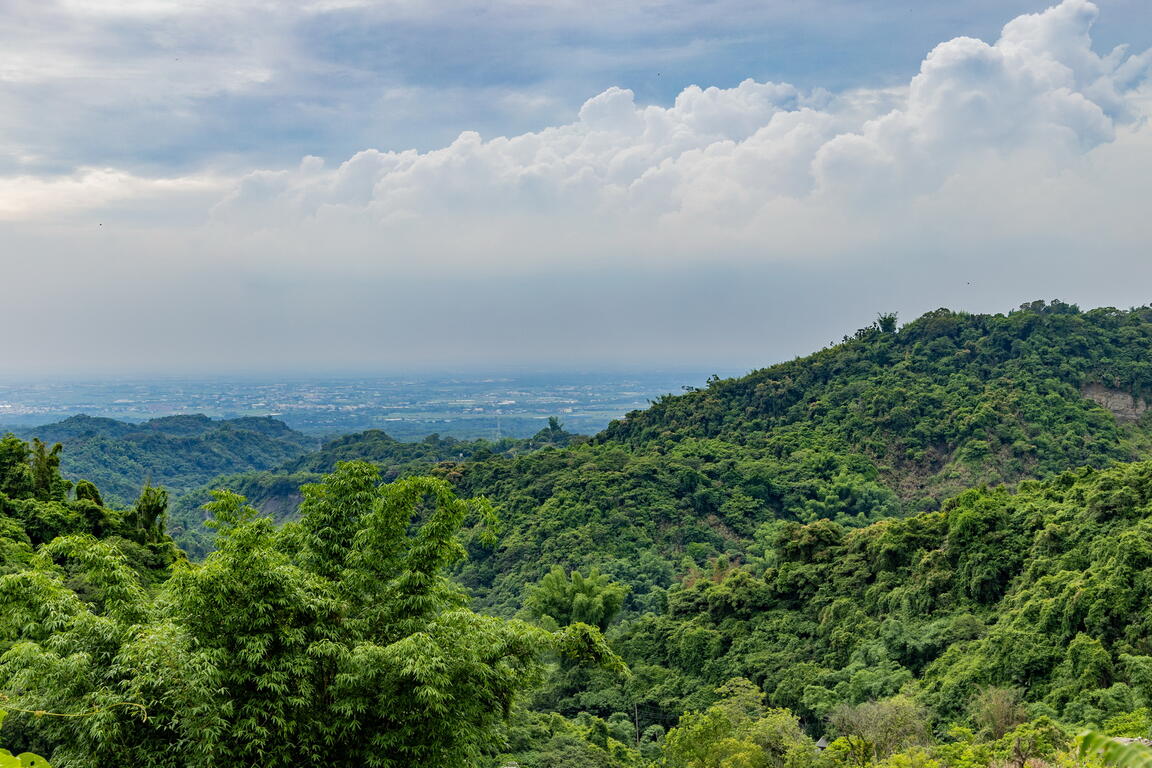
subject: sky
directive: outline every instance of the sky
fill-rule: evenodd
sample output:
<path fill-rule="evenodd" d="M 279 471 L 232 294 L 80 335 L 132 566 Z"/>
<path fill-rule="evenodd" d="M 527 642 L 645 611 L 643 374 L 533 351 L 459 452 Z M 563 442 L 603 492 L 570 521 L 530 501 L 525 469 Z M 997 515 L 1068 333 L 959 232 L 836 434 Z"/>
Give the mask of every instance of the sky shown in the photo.
<path fill-rule="evenodd" d="M 1039 298 L 1121 308 L 1152 302 L 1152 124 L 1152 10 L 1146 1 L 895 0 L 438 0 L 0 0 L 0 294 L 9 326 L 0 338 L 0 376 L 334 373 L 532 369 L 751 369 L 813 351 L 893 310 L 905 321 L 936 307 L 1000 312 Z"/>

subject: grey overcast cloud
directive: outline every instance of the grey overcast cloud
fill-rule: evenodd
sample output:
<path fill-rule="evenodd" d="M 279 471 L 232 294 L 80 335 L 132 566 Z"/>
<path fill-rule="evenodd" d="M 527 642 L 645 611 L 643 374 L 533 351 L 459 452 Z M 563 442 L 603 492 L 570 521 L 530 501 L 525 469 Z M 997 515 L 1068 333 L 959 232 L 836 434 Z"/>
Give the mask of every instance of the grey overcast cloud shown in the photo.
<path fill-rule="evenodd" d="M 8 315 L 22 320 L 2 343 L 9 373 L 21 375 L 614 367 L 752 368 L 810 351 L 894 310 L 905 320 L 934 307 L 1004 312 L 1029 299 L 1059 298 L 1086 306 L 1146 304 L 1152 299 L 1152 219 L 1147 213 L 1152 173 L 1152 10 L 1146 0 L 896 2 L 715 0 L 421 2 L 334 0 L 282 4 L 252 0 L 0 0 L 0 282 Z"/>

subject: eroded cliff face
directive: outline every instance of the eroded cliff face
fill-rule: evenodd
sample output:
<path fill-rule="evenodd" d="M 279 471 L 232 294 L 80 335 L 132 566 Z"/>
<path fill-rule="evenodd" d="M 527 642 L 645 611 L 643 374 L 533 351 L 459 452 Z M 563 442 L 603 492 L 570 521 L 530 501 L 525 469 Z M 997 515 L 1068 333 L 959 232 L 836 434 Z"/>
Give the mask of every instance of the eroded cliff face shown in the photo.
<path fill-rule="evenodd" d="M 1093 383 L 1084 386 L 1081 391 L 1085 396 L 1114 413 L 1118 420 L 1128 422 L 1137 421 L 1149 408 L 1148 404 L 1124 391 L 1109 388 L 1097 383 Z"/>

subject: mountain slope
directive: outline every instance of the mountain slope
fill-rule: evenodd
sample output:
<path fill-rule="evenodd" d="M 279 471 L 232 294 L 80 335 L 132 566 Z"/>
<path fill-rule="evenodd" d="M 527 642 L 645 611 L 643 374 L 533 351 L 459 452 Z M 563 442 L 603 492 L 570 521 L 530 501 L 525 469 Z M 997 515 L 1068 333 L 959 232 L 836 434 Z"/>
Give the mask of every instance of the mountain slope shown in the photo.
<path fill-rule="evenodd" d="M 211 490 L 227 488 L 243 495 L 253 507 L 281 521 L 293 517 L 302 498 L 301 489 L 304 484 L 317 482 L 327 473 L 334 471 L 339 462 L 354 460 L 369 461 L 380 467 L 382 480 L 389 482 L 405 476 L 429 472 L 439 462 L 480 461 L 495 455 L 516 455 L 550 447 L 563 447 L 588 439 L 565 431 L 554 418 L 548 426 L 529 439 L 507 438 L 493 443 L 484 439 L 464 440 L 433 434 L 418 442 L 400 441 L 377 429 L 343 436 L 326 443 L 318 449 L 296 457 L 267 470 L 240 472 L 213 477 L 198 488 L 187 491 L 177 498 L 172 510 L 172 533 L 181 546 L 193 556 L 203 556 L 211 548 L 211 536 L 203 527 L 205 516 L 203 505 L 211 500 Z"/>
<path fill-rule="evenodd" d="M 123 505 L 133 502 L 147 480 L 179 493 L 198 487 L 217 475 L 267 468 L 299 456 L 313 446 L 314 441 L 275 419 L 250 417 L 227 420 L 214 420 L 202 415 L 185 415 L 160 418 L 136 424 L 79 415 L 60 422 L 22 431 L 19 436 L 28 439 L 36 437 L 48 443 L 61 442 L 64 446 L 61 469 L 64 476 L 72 480 L 86 479 L 95 483 L 110 502 Z"/>
<path fill-rule="evenodd" d="M 881 470 L 885 480 L 907 500 L 939 498 L 976 482 L 1009 482 L 1022 476 L 1134 456 L 1125 423 L 1144 410 L 1143 396 L 1152 394 L 1152 309 L 1080 311 L 1068 304 L 1037 302 L 1007 315 L 973 315 L 938 309 L 901 328 L 872 326 L 833 348 L 738 379 L 714 382 L 706 389 L 663 400 L 610 426 L 599 439 L 639 447 L 692 438 L 717 438 L 751 447 L 770 445 L 777 436 L 799 426 L 822 435 L 842 448 L 867 455 Z M 1123 414 L 1121 425 L 1097 400 L 1111 403 Z"/>
<path fill-rule="evenodd" d="M 699 694 L 734 676 L 748 677 L 763 688 L 773 705 L 787 707 L 809 722 L 819 722 L 837 706 L 909 692 L 928 705 L 935 719 L 964 722 L 972 698 L 989 686 L 1016 689 L 1035 714 L 1048 713 L 1067 723 L 1096 723 L 1152 705 L 1152 488 L 1152 461 L 1096 470 L 1074 470 L 1044 482 L 1025 482 L 1015 494 L 1003 488 L 969 490 L 934 511 L 853 530 L 825 521 L 781 526 L 745 566 L 707 574 L 670 593 L 666 611 L 626 621 L 615 631 L 614 644 L 645 680 L 646 706 L 675 713 L 699 702 Z M 594 693 L 573 692 L 560 708 L 619 707 L 628 694 L 609 684 Z"/>
<path fill-rule="evenodd" d="M 496 550 L 475 546 L 461 576 L 485 608 L 499 612 L 515 611 L 525 585 L 541 577 L 554 564 L 583 568 L 596 566 L 630 585 L 634 610 L 659 601 L 659 591 L 694 569 L 707 569 L 718 556 L 739 561 L 781 521 L 810 522 L 824 518 L 852 526 L 937 508 L 943 499 L 973 485 L 1011 483 L 1080 466 L 1100 467 L 1149 455 L 1152 416 L 1141 415 L 1146 393 L 1152 392 L 1152 309 L 1081 311 L 1067 304 L 1037 302 L 1005 315 L 973 315 L 938 309 L 899 329 L 888 317 L 831 348 L 736 379 L 711 381 L 706 388 L 663 399 L 611 426 L 587 445 L 444 467 L 468 495 L 487 495 L 499 503 L 507 531 Z"/>

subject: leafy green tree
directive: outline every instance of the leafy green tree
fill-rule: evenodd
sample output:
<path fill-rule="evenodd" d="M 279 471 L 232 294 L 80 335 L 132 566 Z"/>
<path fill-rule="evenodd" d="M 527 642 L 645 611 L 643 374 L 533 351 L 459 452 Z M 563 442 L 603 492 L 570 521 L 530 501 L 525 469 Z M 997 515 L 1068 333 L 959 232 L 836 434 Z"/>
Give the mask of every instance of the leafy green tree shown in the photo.
<path fill-rule="evenodd" d="M 862 767 L 880 761 L 901 750 L 928 742 L 930 735 L 925 709 L 907 697 L 898 696 L 886 700 L 865 702 L 857 705 L 842 705 L 832 712 L 829 718 L 829 724 L 836 734 L 846 741 L 853 763 Z"/>
<path fill-rule="evenodd" d="M 1041 717 L 1034 720 L 1018 725 L 993 744 L 994 753 L 1013 768 L 1023 768 L 1038 761 L 1050 760 L 1056 753 L 1067 745 L 1069 735 L 1057 723 L 1046 717 Z"/>
<path fill-rule="evenodd" d="M 99 507 L 103 507 L 104 503 L 101 494 L 95 485 L 89 481 L 85 480 L 79 480 L 75 486 L 74 493 L 76 500 L 86 500 L 92 502 Z"/>
<path fill-rule="evenodd" d="M 168 505 L 168 494 L 164 488 L 154 487 L 149 483 L 145 484 L 134 506 L 133 520 L 137 531 L 143 543 L 159 543 L 165 535 L 166 521 L 166 513 Z"/>
<path fill-rule="evenodd" d="M 33 493 L 34 488 L 30 463 L 31 451 L 27 443 L 9 433 L 0 439 L 0 492 L 14 499 L 30 497 Z"/>
<path fill-rule="evenodd" d="M 307 488 L 300 523 L 277 527 L 233 494 L 220 491 L 210 508 L 218 527 L 218 549 L 201 566 L 181 564 L 154 596 L 143 589 L 116 546 L 86 537 L 61 538 L 48 546 L 34 568 L 0 577 L 0 634 L 12 643 L 0 659 L 0 675 L 12 700 L 25 710 L 96 711 L 92 717 L 35 721 L 36 732 L 54 746 L 53 760 L 77 768 L 122 765 L 156 768 L 237 765 L 422 766 L 444 768 L 475 765 L 519 695 L 539 677 L 543 652 L 623 670 L 594 627 L 577 623 L 554 635 L 524 623 L 480 616 L 467 609 L 464 593 L 447 579 L 444 571 L 464 554 L 458 535 L 466 519 L 487 516 L 486 502 L 459 500 L 442 479 L 415 478 L 378 486 L 374 467 L 348 462 L 324 482 Z M 102 591 L 98 604 L 84 603 L 68 588 L 62 563 L 77 565 Z"/>
<path fill-rule="evenodd" d="M 989 686 L 980 691 L 970 704 L 970 711 L 974 723 L 993 740 L 999 739 L 1011 730 L 1029 719 L 1027 710 L 1022 701 L 1022 692 L 1018 689 Z"/>
<path fill-rule="evenodd" d="M 663 745 L 663 756 L 658 764 L 664 768 L 799 768 L 812 765 L 816 757 L 816 747 L 803 732 L 796 718 L 787 710 L 766 708 L 763 704 L 763 694 L 750 681 L 737 678 L 718 689 L 721 699 L 702 712 L 690 712 L 681 717 L 679 725 L 668 732 Z"/>
<path fill-rule="evenodd" d="M 539 582 L 528 590 L 524 605 L 535 619 L 561 626 L 582 622 L 605 630 L 622 608 L 628 590 L 626 586 L 615 582 L 594 568 L 585 576 L 578 571 L 567 573 L 560 566 L 555 566 Z"/>
<path fill-rule="evenodd" d="M 63 447 L 61 443 L 56 443 L 50 448 L 38 438 L 34 438 L 30 457 L 32 486 L 33 493 L 36 498 L 43 501 L 54 500 L 62 500 L 67 491 L 68 484 L 60 475 L 59 469 Z"/>
<path fill-rule="evenodd" d="M 1113 737 L 1146 738 L 1152 734 L 1152 711 L 1147 707 L 1141 707 L 1135 710 L 1111 717 L 1102 724 L 1103 732 L 1107 735 Z"/>
<path fill-rule="evenodd" d="M 634 740 L 631 732 L 624 738 L 602 719 L 585 714 L 572 719 L 553 713 L 530 712 L 519 708 L 505 732 L 505 750 L 489 764 L 495 768 L 514 765 L 520 768 L 639 768 L 644 764 L 635 748 L 626 743 Z"/>

